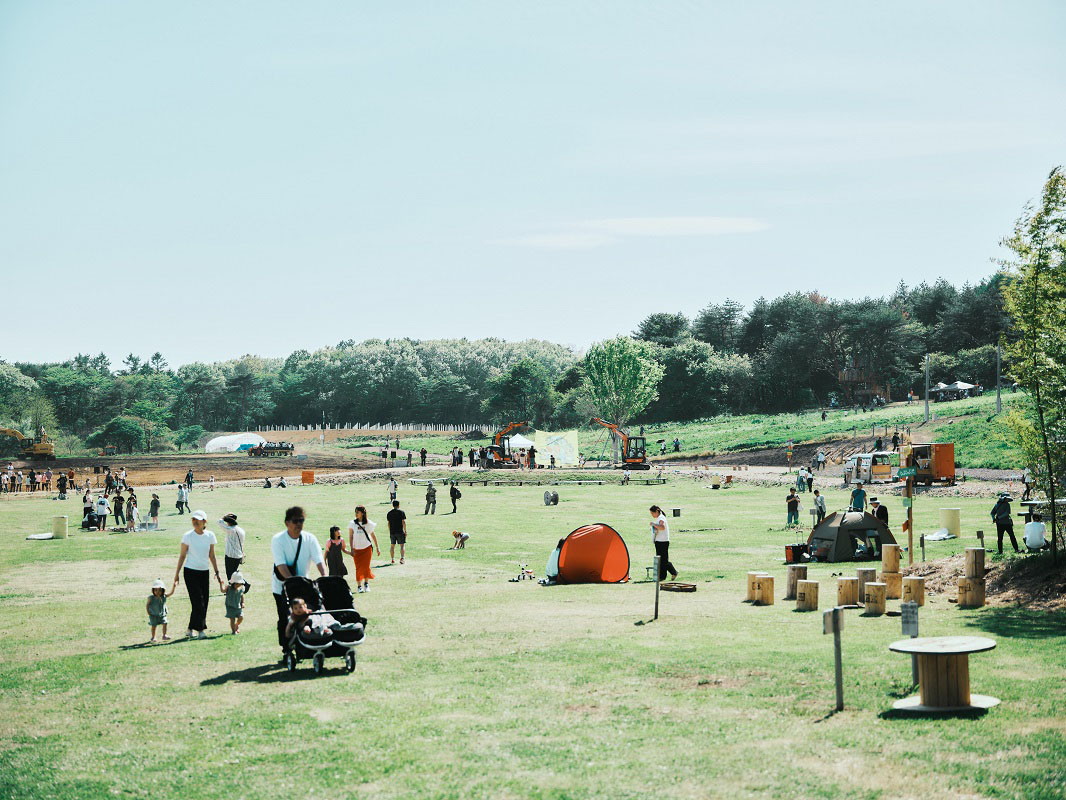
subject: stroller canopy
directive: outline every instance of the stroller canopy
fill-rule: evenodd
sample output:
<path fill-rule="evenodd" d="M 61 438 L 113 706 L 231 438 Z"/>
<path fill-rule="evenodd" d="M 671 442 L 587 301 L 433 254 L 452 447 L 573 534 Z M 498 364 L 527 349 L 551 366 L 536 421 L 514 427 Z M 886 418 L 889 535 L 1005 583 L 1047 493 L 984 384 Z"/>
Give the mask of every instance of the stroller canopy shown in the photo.
<path fill-rule="evenodd" d="M 620 583 L 628 580 L 630 564 L 628 550 L 622 537 L 611 526 L 601 523 L 583 526 L 573 531 L 559 543 L 549 562 L 549 578 L 553 567 L 557 563 L 557 582 L 574 584 L 583 583 Z"/>
<path fill-rule="evenodd" d="M 896 540 L 886 525 L 873 515 L 864 511 L 834 512 L 824 519 L 812 532 L 808 540 L 811 554 L 819 561 L 832 562 L 871 560 L 879 558 L 882 544 L 895 544 Z"/>

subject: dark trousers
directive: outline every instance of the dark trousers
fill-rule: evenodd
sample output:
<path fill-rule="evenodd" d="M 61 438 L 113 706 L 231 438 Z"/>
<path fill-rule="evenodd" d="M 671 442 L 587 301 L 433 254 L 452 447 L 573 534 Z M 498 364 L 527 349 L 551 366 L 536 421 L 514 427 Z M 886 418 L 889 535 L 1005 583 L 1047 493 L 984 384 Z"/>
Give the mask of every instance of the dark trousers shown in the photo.
<path fill-rule="evenodd" d="M 654 541 L 655 552 L 660 558 L 659 581 L 664 580 L 668 572 L 675 577 L 679 574 L 669 560 L 668 552 L 669 548 L 669 541 Z"/>
<path fill-rule="evenodd" d="M 123 510 L 116 507 L 113 513 L 114 513 L 116 525 L 123 524 L 126 522 Z"/>
<path fill-rule="evenodd" d="M 208 570 L 194 570 L 186 567 L 183 571 L 184 581 L 190 598 L 191 608 L 188 629 L 195 631 L 202 631 L 206 629 L 206 617 L 209 600 L 209 579 L 210 575 Z"/>
<path fill-rule="evenodd" d="M 225 565 L 225 569 L 227 580 L 239 569 L 242 559 L 226 556 L 224 557 Z"/>
<path fill-rule="evenodd" d="M 807 480 L 807 488 L 808 492 L 814 491 L 813 490 L 813 477 L 808 477 Z"/>
<path fill-rule="evenodd" d="M 1004 533 L 1008 533 L 1011 544 L 1017 553 L 1019 550 L 1013 527 L 1013 519 L 1007 518 L 1004 520 L 996 520 L 997 532 L 997 545 L 999 554 L 1003 552 L 1003 539 Z"/>
<path fill-rule="evenodd" d="M 451 502 L 453 509 L 452 514 L 456 513 L 457 509 L 456 504 L 457 502 L 455 498 L 451 498 Z"/>
<path fill-rule="evenodd" d="M 289 614 L 289 609 L 285 602 L 284 596 L 279 594 L 273 595 L 275 601 L 278 620 L 277 626 L 278 632 L 278 641 L 283 651 L 287 651 L 287 640 L 285 635 Z"/>
<path fill-rule="evenodd" d="M 421 457 L 420 455 L 420 461 L 422 467 L 426 466 L 426 456 L 422 455 Z"/>

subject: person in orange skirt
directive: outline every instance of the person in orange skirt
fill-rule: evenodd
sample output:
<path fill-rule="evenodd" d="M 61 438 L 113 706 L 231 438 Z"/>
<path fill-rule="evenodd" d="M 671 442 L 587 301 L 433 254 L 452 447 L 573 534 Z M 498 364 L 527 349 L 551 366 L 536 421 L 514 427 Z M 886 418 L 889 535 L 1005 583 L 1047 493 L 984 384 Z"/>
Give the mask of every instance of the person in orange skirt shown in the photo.
<path fill-rule="evenodd" d="M 369 580 L 375 577 L 371 570 L 371 557 L 374 550 L 380 557 L 380 550 L 374 531 L 377 525 L 368 519 L 365 507 L 360 505 L 355 508 L 355 516 L 349 525 L 349 544 L 355 567 L 357 587 L 357 593 L 369 592 Z"/>

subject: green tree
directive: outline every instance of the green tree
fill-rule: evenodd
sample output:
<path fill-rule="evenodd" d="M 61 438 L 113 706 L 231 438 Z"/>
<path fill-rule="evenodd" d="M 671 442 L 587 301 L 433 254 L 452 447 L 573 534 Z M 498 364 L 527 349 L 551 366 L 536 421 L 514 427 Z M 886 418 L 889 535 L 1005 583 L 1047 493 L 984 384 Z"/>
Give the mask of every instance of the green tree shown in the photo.
<path fill-rule="evenodd" d="M 663 367 L 655 361 L 652 345 L 626 337 L 619 337 L 593 345 L 587 353 L 583 364 L 585 376 L 582 390 L 599 416 L 619 426 L 624 425 L 647 408 L 658 396 L 658 387 L 664 373 Z"/>
<path fill-rule="evenodd" d="M 131 454 L 136 451 L 143 451 L 145 444 L 144 432 L 141 420 L 130 416 L 118 416 L 109 421 L 104 427 L 87 438 L 87 444 L 94 447 L 104 447 L 108 445 L 112 445 Z"/>
<path fill-rule="evenodd" d="M 483 411 L 496 423 L 528 421 L 535 427 L 542 427 L 548 423 L 554 411 L 557 398 L 547 371 L 533 359 L 525 359 L 514 364 L 505 374 L 489 382 L 489 395 L 483 403 Z"/>
<path fill-rule="evenodd" d="M 181 428 L 174 433 L 174 440 L 180 450 L 182 446 L 196 446 L 201 438 L 205 435 L 205 431 L 203 427 L 199 425 L 189 425 Z"/>
<path fill-rule="evenodd" d="M 710 345 L 723 354 L 736 352 L 743 318 L 743 306 L 734 300 L 728 299 L 720 304 L 709 304 L 698 313 L 692 324 L 693 337 Z"/>
<path fill-rule="evenodd" d="M 1004 243 L 1014 254 L 1013 260 L 1005 264 L 1014 280 L 1005 287 L 1006 304 L 1018 334 L 1017 341 L 1008 347 L 1014 379 L 1029 392 L 1029 407 L 1026 416 L 1013 415 L 1011 419 L 1021 444 L 1034 463 L 1041 466 L 1036 475 L 1038 484 L 1046 493 L 1050 503 L 1053 558 L 1057 564 L 1060 541 L 1056 499 L 1066 460 L 1066 175 L 1060 166 L 1050 173 L 1037 207 L 1027 207 Z"/>
<path fill-rule="evenodd" d="M 666 346 L 674 346 L 690 335 L 690 328 L 688 319 L 681 313 L 660 313 L 651 314 L 641 321 L 633 335 L 637 339 Z"/>

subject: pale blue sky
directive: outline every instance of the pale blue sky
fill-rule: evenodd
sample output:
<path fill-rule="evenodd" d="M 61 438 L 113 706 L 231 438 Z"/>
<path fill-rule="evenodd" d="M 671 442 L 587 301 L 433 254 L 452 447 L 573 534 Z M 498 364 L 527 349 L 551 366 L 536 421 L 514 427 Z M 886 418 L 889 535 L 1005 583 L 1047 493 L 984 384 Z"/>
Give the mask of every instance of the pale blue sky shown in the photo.
<path fill-rule="evenodd" d="M 488 2 L 192 2 L 0 0 L 0 254 L 8 321 L 0 358 L 55 361 L 82 352 L 163 352 L 173 364 L 256 353 L 275 356 L 352 337 L 541 337 L 581 346 L 632 328 L 651 310 L 695 312 L 708 302 L 812 289 L 838 298 L 888 293 L 901 280 L 977 281 L 992 271 L 999 240 L 1055 164 L 1066 162 L 1066 4 L 1059 2 Z"/>

